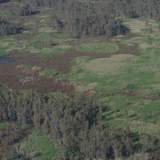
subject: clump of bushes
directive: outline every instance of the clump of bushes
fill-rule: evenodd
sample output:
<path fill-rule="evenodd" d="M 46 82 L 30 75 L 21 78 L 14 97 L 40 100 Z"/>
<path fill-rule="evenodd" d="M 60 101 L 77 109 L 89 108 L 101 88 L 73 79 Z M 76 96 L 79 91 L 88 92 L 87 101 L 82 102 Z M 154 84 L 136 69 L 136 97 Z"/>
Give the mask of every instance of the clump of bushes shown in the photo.
<path fill-rule="evenodd" d="M 115 159 L 121 157 L 125 158 L 138 152 L 146 153 L 160 144 L 158 140 L 155 147 L 154 142 L 151 137 L 142 138 L 142 142 L 145 141 L 143 146 L 140 135 L 137 133 L 133 133 L 128 129 L 113 129 L 108 126 L 102 115 L 102 111 L 107 111 L 110 109 L 106 106 L 104 106 L 97 102 L 94 97 L 86 97 L 82 95 L 65 95 L 61 93 L 43 94 L 35 92 L 16 92 L 7 89 L 2 86 L 0 88 L 0 121 L 7 122 L 17 122 L 21 124 L 29 124 L 33 126 L 38 129 L 42 129 L 57 141 L 57 146 L 60 151 L 56 159 L 61 160 L 71 160 L 94 159 L 100 159 L 104 160 Z M 150 145 L 144 145 L 149 143 Z"/>
<path fill-rule="evenodd" d="M 28 3 L 25 3 L 21 8 L 19 12 L 20 15 L 23 16 L 28 16 L 33 15 L 39 13 L 39 11 L 35 9 L 35 8 L 32 4 Z"/>
<path fill-rule="evenodd" d="M 0 36 L 5 35 L 9 35 L 13 34 L 22 33 L 24 29 L 22 28 L 24 27 L 18 26 L 18 25 L 8 21 L 6 19 L 2 18 L 0 18 Z"/>

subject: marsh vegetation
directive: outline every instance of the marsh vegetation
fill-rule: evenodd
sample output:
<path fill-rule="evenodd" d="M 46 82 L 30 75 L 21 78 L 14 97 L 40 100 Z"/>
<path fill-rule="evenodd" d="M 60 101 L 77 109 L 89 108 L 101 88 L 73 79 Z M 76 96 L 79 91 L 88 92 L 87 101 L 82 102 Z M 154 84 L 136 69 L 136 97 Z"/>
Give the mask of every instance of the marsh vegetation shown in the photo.
<path fill-rule="evenodd" d="M 160 24 L 159 20 L 160 14 L 160 4 L 158 0 L 129 0 L 131 1 L 124 0 L 120 1 L 114 0 L 89 0 L 85 1 L 73 0 L 9 0 L 0 0 L 0 115 L 0 159 L 5 160 L 90 160 L 97 159 L 108 160 L 112 159 L 129 160 L 158 160 L 160 153 L 160 59 Z"/>

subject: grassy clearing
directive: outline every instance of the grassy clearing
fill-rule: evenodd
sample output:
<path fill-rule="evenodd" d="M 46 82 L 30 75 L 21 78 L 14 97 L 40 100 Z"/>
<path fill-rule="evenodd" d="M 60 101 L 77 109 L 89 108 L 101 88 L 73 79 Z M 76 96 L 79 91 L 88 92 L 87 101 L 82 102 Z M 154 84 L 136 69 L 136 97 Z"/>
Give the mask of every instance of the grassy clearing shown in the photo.
<path fill-rule="evenodd" d="M 57 46 L 53 48 L 45 48 L 41 49 L 33 48 L 27 48 L 28 52 L 29 50 L 30 52 L 35 54 L 44 58 L 50 58 L 56 55 L 64 54 L 69 52 L 73 49 L 69 47 L 71 46 L 67 47 L 69 46 L 64 47 L 66 46 Z"/>
<path fill-rule="evenodd" d="M 30 127 L 29 125 L 24 125 L 23 123 L 23 125 L 18 123 L 10 122 L 0 122 L 0 129 L 7 129 L 12 127 L 16 128 L 14 127 L 18 128 L 23 129 Z"/>
<path fill-rule="evenodd" d="M 45 48 L 40 51 L 42 52 L 40 52 L 43 57 L 43 55 L 48 57 L 52 56 L 51 57 L 55 55 L 63 54 L 68 52 L 71 51 L 72 47 L 71 49 L 71 46 L 66 46 L 68 45 L 64 46 L 66 45 L 60 45 L 62 46 L 57 46 L 52 49 Z"/>
<path fill-rule="evenodd" d="M 88 71 L 93 72 L 99 74 L 109 74 L 107 73 L 113 74 L 121 69 L 125 65 L 124 61 L 133 57 L 133 55 L 127 54 L 121 54 L 117 55 L 114 55 L 109 58 L 99 58 L 92 60 L 86 64 L 85 63 L 84 68 Z"/>
<path fill-rule="evenodd" d="M 40 71 L 39 75 L 43 77 L 51 78 L 55 78 L 59 80 L 63 80 L 66 79 L 66 75 L 60 73 L 54 69 L 50 68 L 44 68 L 44 69 Z"/>
<path fill-rule="evenodd" d="M 103 113 L 108 124 L 108 121 L 112 128 L 125 128 L 127 127 L 134 132 L 137 132 L 141 134 L 148 134 L 152 136 L 154 135 L 155 136 L 159 137 L 160 131 L 160 125 L 159 123 L 160 119 L 158 115 L 160 112 L 159 106 L 159 102 L 157 101 L 154 102 L 150 100 L 145 100 L 140 98 L 123 96 L 121 95 L 116 95 L 112 96 L 109 96 L 101 100 L 106 103 L 111 108 L 111 112 Z"/>
<path fill-rule="evenodd" d="M 136 57 L 126 60 L 128 61 L 123 62 L 124 64 L 122 68 L 117 70 L 115 70 L 115 66 L 111 63 L 110 63 L 112 67 L 110 71 L 114 70 L 114 75 L 113 72 L 108 72 L 106 65 L 108 65 L 106 61 L 104 61 L 104 65 L 101 60 L 100 63 L 99 63 L 104 74 L 103 75 L 99 75 L 98 71 L 93 72 L 95 63 L 90 68 L 88 68 L 92 70 L 88 70 L 84 67 L 91 64 L 89 63 L 91 62 L 96 62 L 96 60 L 89 60 L 81 62 L 74 67 L 70 76 L 72 80 L 86 84 L 92 83 L 94 82 L 98 82 L 99 86 L 98 84 L 99 91 L 104 92 L 112 90 L 113 90 L 113 92 L 116 87 L 118 91 L 120 89 L 127 88 L 128 83 L 129 84 L 134 84 L 140 90 L 144 90 L 148 89 L 152 93 L 155 89 L 156 88 L 151 86 L 160 84 L 158 76 L 159 71 L 160 57 L 159 50 L 155 49 L 150 49 L 152 50 L 147 50 L 139 56 L 134 56 Z M 119 61 L 114 64 L 118 65 Z"/>
<path fill-rule="evenodd" d="M 6 129 L 10 127 L 10 123 L 6 122 L 0 122 L 0 129 Z"/>
<path fill-rule="evenodd" d="M 117 42 L 126 45 L 133 45 L 134 43 L 138 45 L 137 52 L 138 50 L 137 56 L 133 56 L 121 61 L 121 57 L 117 57 L 114 61 L 112 58 L 116 56 L 106 59 L 84 59 L 80 59 L 76 61 L 69 76 L 70 80 L 78 84 L 78 87 L 82 86 L 84 88 L 93 83 L 97 85 L 94 88 L 94 89 L 102 102 L 107 104 L 111 109 L 111 111 L 103 114 L 106 118 L 107 122 L 116 128 L 119 127 L 130 127 L 132 131 L 137 131 L 141 133 L 147 133 L 151 135 L 160 135 L 159 125 L 160 117 L 159 119 L 160 111 L 160 100 L 155 100 L 143 98 L 147 96 L 156 97 L 160 95 L 160 50 L 159 46 L 160 40 L 160 34 L 156 32 L 150 33 L 145 30 L 143 34 L 137 33 L 137 29 L 135 34 L 128 37 L 116 37 L 118 38 Z M 123 91 L 136 93 L 136 96 L 131 96 L 120 94 L 120 92 L 125 92 Z M 142 25 L 139 26 L 143 28 Z M 116 40 L 113 42 L 116 43 Z"/>
<path fill-rule="evenodd" d="M 0 47 L 6 49 L 8 49 L 16 45 L 16 44 L 13 39 L 12 39 L 6 38 L 8 39 L 2 39 L 0 42 Z"/>
<path fill-rule="evenodd" d="M 0 10 L 0 17 L 7 17 L 15 15 L 15 13 L 11 11 L 7 10 Z"/>
<path fill-rule="evenodd" d="M 53 57 L 54 55 L 67 53 L 68 52 L 72 50 L 72 46 L 62 41 L 65 39 L 61 33 L 43 33 L 35 35 L 35 36 L 30 33 L 25 33 L 25 34 L 9 36 L 6 36 L 0 37 L 0 48 L 4 49 L 6 51 L 10 51 L 15 50 L 15 49 L 19 51 L 19 53 L 23 53 L 24 51 L 25 50 L 29 52 L 34 53 L 37 55 L 48 58 Z"/>
<path fill-rule="evenodd" d="M 8 55 L 8 54 L 4 49 L 0 49 L 0 58 L 2 58 Z"/>
<path fill-rule="evenodd" d="M 33 160 L 55 160 L 56 154 L 55 144 L 53 140 L 46 134 L 38 130 L 33 130 L 32 134 L 24 140 L 21 144 L 20 148 L 21 152 L 31 156 L 36 155 L 38 156 L 33 157 Z"/>
<path fill-rule="evenodd" d="M 107 54 L 111 53 L 114 53 L 118 51 L 119 49 L 117 45 L 112 43 L 104 42 L 95 42 L 91 43 L 84 43 L 79 46 L 79 51 L 84 52 L 89 52 L 104 53 L 109 53 Z"/>
<path fill-rule="evenodd" d="M 147 32 L 150 33 L 155 32 L 159 32 L 160 26 L 160 24 L 153 20 L 148 19 L 144 19 L 140 18 L 141 19 L 127 19 L 124 21 L 124 25 L 125 25 L 129 28 L 132 33 L 134 33 L 143 34 Z"/>
<path fill-rule="evenodd" d="M 57 71 L 53 69 L 48 69 L 47 68 L 43 69 L 40 73 L 40 76 L 47 77 L 54 77 L 58 75 L 58 72 Z"/>
<path fill-rule="evenodd" d="M 12 35 L 8 36 L 1 36 L 0 39 L 0 48 L 6 51 L 7 52 L 11 51 L 15 49 L 19 50 L 24 49 L 25 45 L 26 44 L 22 44 L 24 43 L 18 41 L 16 35 Z"/>
<path fill-rule="evenodd" d="M 22 49 L 35 54 L 41 56 L 45 58 L 49 58 L 54 56 L 54 55 L 67 53 L 68 52 L 72 50 L 72 46 L 66 43 L 65 40 L 67 39 L 65 34 L 54 32 L 47 33 L 49 32 L 44 32 L 42 33 L 37 33 L 32 35 L 32 33 L 27 33 L 21 36 L 19 38 L 21 37 L 21 39 L 19 43 L 19 50 L 21 50 Z M 12 49 L 14 49 L 13 46 Z"/>
<path fill-rule="evenodd" d="M 33 37 L 32 41 L 33 43 L 33 45 L 37 45 L 35 43 L 46 43 L 48 42 L 57 43 L 61 41 L 63 42 L 64 39 L 65 41 L 68 37 L 68 35 L 64 33 L 60 32 L 41 32 L 37 34 Z M 38 45 L 39 46 L 35 46 L 36 47 L 43 47 L 41 46 Z"/>

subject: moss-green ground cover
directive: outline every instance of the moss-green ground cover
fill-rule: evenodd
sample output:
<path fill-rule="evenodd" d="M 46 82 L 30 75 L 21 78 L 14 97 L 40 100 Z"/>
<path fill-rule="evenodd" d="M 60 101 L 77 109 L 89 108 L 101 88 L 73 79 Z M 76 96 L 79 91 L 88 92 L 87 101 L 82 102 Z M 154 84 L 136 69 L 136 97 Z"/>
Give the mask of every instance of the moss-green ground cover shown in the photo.
<path fill-rule="evenodd" d="M 23 24 L 28 29 L 25 33 L 17 35 L 7 36 L 0 37 L 0 58 L 7 55 L 13 50 L 17 49 L 21 53 L 25 53 L 24 51 L 30 52 L 44 58 L 53 57 L 60 54 L 66 54 L 70 52 L 92 52 L 100 54 L 106 54 L 106 59 L 98 59 L 86 57 L 79 57 L 74 62 L 71 72 L 67 74 L 63 77 L 67 78 L 80 88 L 79 91 L 83 91 L 86 89 L 92 89 L 96 91 L 98 99 L 110 107 L 110 112 L 103 113 L 107 123 L 109 123 L 113 127 L 122 127 L 126 128 L 128 127 L 132 130 L 142 133 L 147 133 L 152 135 L 159 136 L 160 132 L 160 72 L 160 38 L 159 27 L 160 23 L 155 21 L 142 19 L 134 20 L 127 19 L 124 24 L 130 27 L 131 34 L 124 36 L 119 36 L 114 38 L 109 42 L 105 40 L 94 42 L 80 43 L 75 46 L 74 40 L 64 33 L 62 32 L 58 32 L 49 25 L 50 18 L 50 9 L 45 9 L 39 14 L 31 18 L 27 18 Z M 34 131 L 29 137 L 25 139 L 21 145 L 22 151 L 31 154 L 34 152 L 41 152 L 41 156 L 34 160 L 50 160 L 54 159 L 56 151 L 51 148 L 54 148 L 54 141 L 50 141 L 49 137 L 45 134 L 38 131 Z M 113 54 L 117 56 L 119 54 L 120 44 L 128 46 L 133 46 L 135 45 L 139 48 L 135 48 L 135 55 L 130 55 L 130 51 L 126 54 L 131 56 L 122 60 L 120 57 L 113 59 Z M 44 69 L 40 72 L 41 76 L 52 77 L 57 76 L 57 71 L 54 69 L 42 68 Z M 0 124 L 0 128 L 5 128 L 9 124 Z M 0 15 L 10 16 L 9 14 L 1 11 Z"/>
<path fill-rule="evenodd" d="M 105 103 L 109 105 L 111 109 L 111 113 L 104 113 L 107 121 L 108 119 L 111 125 L 111 126 L 120 127 L 130 127 L 130 129 L 143 133 L 153 134 L 158 136 L 160 132 L 159 127 L 160 129 L 160 115 L 160 50 L 159 46 L 160 40 L 160 34 L 155 29 L 152 33 L 147 30 L 142 33 L 137 31 L 145 26 L 143 21 L 143 25 L 135 26 L 135 22 L 130 21 L 131 29 L 133 29 L 135 34 L 127 37 L 117 37 L 118 44 L 132 45 L 136 44 L 139 46 L 134 50 L 138 49 L 138 54 L 136 53 L 126 60 L 120 61 L 120 56 L 117 61 L 113 61 L 112 56 L 106 60 L 101 58 L 95 59 L 89 59 L 79 58 L 75 63 L 69 76 L 72 81 L 77 82 L 78 85 L 87 86 L 90 84 L 94 83 L 98 84 L 94 88 L 97 93 L 98 97 Z M 153 23 L 152 26 L 156 26 L 154 21 Z"/>
<path fill-rule="evenodd" d="M 21 144 L 20 149 L 21 152 L 31 156 L 31 155 L 33 156 L 33 160 L 55 160 L 56 158 L 56 152 L 57 152 L 55 148 L 55 142 L 47 135 L 41 131 L 37 130 L 33 130 L 32 134 L 27 137 Z M 33 155 L 38 155 L 34 157 Z"/>

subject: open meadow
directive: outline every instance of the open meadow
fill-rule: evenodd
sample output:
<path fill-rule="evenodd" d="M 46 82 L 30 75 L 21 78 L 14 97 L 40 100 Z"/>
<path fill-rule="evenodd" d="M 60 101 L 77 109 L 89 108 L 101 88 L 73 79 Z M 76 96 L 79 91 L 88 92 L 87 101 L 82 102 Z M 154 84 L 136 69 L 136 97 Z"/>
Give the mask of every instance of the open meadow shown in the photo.
<path fill-rule="evenodd" d="M 107 106 L 107 110 L 101 113 L 105 124 L 114 130 L 121 129 L 128 130 L 140 135 L 147 135 L 158 139 L 160 135 L 160 22 L 147 18 L 121 18 L 124 26 L 128 28 L 129 32 L 123 35 L 119 35 L 109 38 L 102 36 L 99 38 L 85 38 L 79 39 L 72 37 L 65 32 L 58 32 L 51 20 L 55 18 L 51 15 L 52 10 L 49 7 L 39 8 L 39 13 L 28 16 L 20 16 L 13 12 L 18 2 L 11 1 L 0 6 L 0 18 L 8 17 L 7 19 L 21 25 L 24 29 L 22 33 L 7 35 L 0 35 L 0 83 L 6 86 L 13 91 L 24 91 L 29 92 L 34 90 L 46 94 L 60 94 L 69 95 L 74 93 L 78 94 L 82 94 L 86 97 L 95 97 L 99 103 Z M 54 139 L 50 140 L 51 139 L 46 132 L 24 126 L 17 124 L 12 124 L 0 121 L 0 130 L 4 130 L 7 128 L 17 128 L 16 136 L 26 129 L 28 136 L 24 137 L 18 144 L 18 151 L 26 155 L 30 155 L 33 160 L 54 160 L 60 151 L 57 151 Z M 128 160 L 132 159 L 132 155 Z M 0 90 L 1 95 L 2 90 Z"/>

